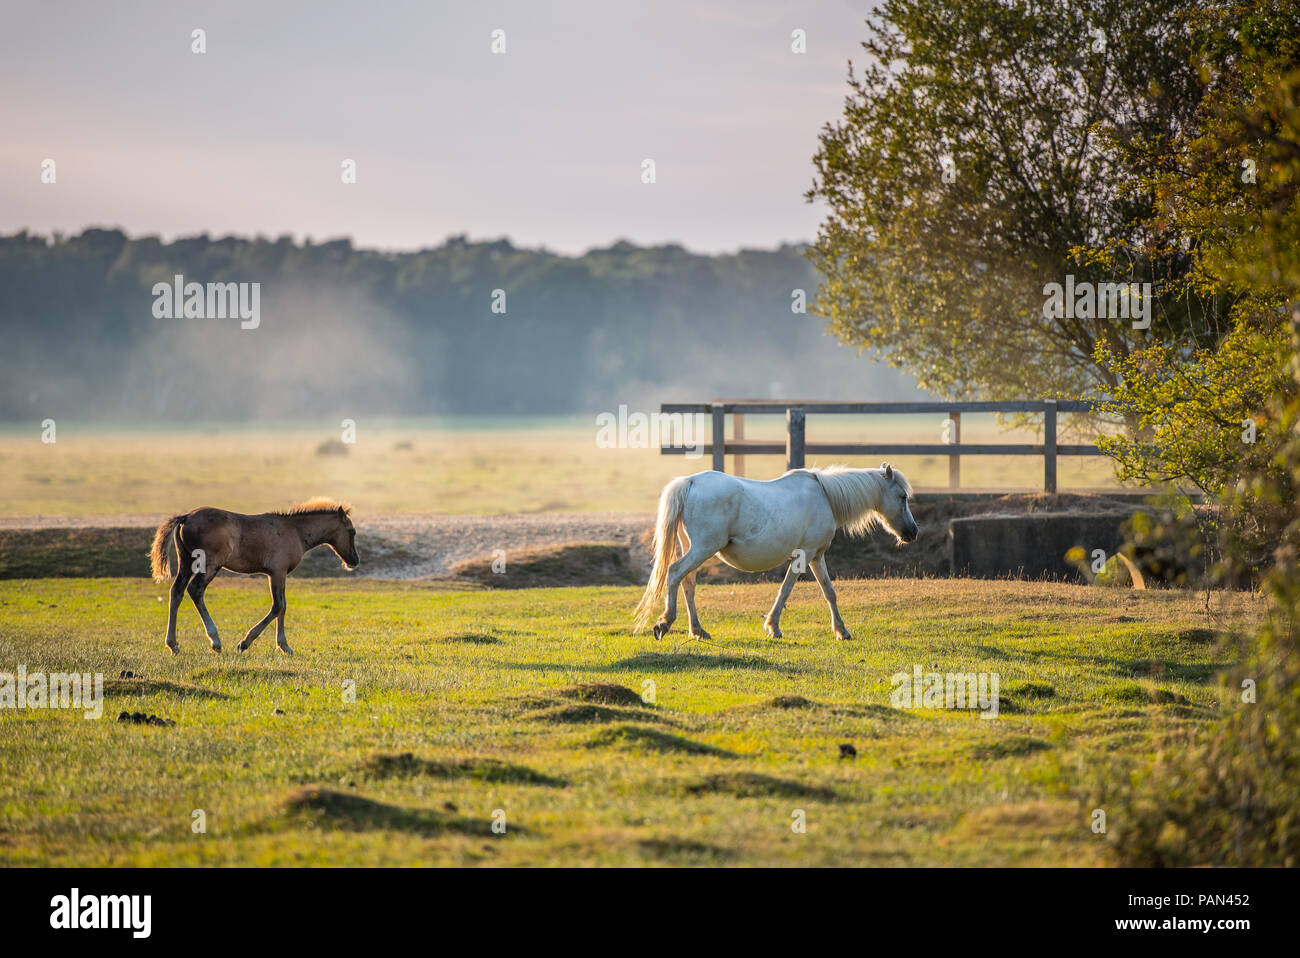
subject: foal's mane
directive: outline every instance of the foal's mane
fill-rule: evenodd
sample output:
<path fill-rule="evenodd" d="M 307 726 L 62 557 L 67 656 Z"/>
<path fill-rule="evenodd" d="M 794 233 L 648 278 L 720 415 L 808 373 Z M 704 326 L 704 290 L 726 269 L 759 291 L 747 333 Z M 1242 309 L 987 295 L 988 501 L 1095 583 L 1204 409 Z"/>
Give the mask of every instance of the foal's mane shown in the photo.
<path fill-rule="evenodd" d="M 881 523 L 877 510 L 889 483 L 881 469 L 862 469 L 839 465 L 807 469 L 820 483 L 826 495 L 837 526 L 854 535 L 864 535 Z M 892 475 L 909 497 L 913 490 L 901 472 L 894 470 Z"/>
<path fill-rule="evenodd" d="M 350 504 L 332 499 L 328 497 L 313 497 L 302 502 L 296 503 L 285 509 L 274 514 L 285 516 L 292 516 L 336 512 L 341 508 L 350 519 L 352 512 L 352 508 Z"/>

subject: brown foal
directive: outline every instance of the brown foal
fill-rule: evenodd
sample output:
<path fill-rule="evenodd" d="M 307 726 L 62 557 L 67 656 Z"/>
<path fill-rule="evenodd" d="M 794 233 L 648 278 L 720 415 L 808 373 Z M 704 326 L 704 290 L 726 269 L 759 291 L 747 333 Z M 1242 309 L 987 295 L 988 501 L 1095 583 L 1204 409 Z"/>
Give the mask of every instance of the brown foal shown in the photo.
<path fill-rule="evenodd" d="M 241 574 L 263 574 L 269 576 L 272 607 L 265 617 L 250 629 L 236 649 L 243 653 L 273 620 L 277 620 L 277 646 L 284 654 L 293 654 L 285 638 L 285 579 L 300 563 L 305 553 L 322 544 L 330 547 L 349 570 L 359 563 L 350 507 L 327 499 L 313 499 L 281 512 L 245 515 L 213 508 L 200 508 L 164 521 L 156 531 L 150 555 L 154 580 L 165 581 L 171 574 L 167 538 L 173 537 L 179 566 L 171 586 L 166 645 L 174 655 L 180 651 L 175 637 L 177 610 L 187 590 L 202 619 L 214 652 L 222 651 L 218 630 L 204 604 L 204 591 L 222 568 Z"/>

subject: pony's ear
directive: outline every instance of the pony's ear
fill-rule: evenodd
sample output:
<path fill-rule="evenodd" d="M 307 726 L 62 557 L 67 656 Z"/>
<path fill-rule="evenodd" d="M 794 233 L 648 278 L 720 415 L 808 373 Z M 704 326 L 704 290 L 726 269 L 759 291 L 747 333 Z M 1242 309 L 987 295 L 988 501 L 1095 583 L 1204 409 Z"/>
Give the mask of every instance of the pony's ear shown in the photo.
<path fill-rule="evenodd" d="M 884 477 L 888 480 L 892 480 L 893 476 L 893 471 L 891 466 L 887 463 L 882 463 L 881 467 L 884 471 Z"/>
<path fill-rule="evenodd" d="M 346 509 L 342 506 L 338 506 L 338 515 L 340 519 L 346 518 Z"/>

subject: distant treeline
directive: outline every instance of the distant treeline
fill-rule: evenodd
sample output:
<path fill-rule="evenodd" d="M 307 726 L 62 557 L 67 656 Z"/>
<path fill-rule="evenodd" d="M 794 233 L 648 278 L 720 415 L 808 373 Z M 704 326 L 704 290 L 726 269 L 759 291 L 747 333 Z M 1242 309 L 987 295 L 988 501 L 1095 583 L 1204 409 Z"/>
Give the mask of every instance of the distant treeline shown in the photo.
<path fill-rule="evenodd" d="M 291 239 L 131 238 L 119 230 L 90 229 L 71 237 L 18 234 L 0 238 L 0 420 L 70 416 L 109 419 L 237 419 L 332 414 L 575 413 L 730 395 L 793 395 L 876 398 L 910 394 L 898 376 L 828 339 L 818 318 L 791 310 L 796 289 L 813 298 L 818 278 L 798 245 L 709 257 L 672 245 L 647 248 L 621 242 L 574 257 L 454 236 L 438 247 L 401 254 L 354 248 L 349 240 L 298 244 Z M 240 317 L 159 318 L 154 285 L 173 285 L 178 274 L 185 284 L 260 284 L 258 328 L 241 328 Z"/>

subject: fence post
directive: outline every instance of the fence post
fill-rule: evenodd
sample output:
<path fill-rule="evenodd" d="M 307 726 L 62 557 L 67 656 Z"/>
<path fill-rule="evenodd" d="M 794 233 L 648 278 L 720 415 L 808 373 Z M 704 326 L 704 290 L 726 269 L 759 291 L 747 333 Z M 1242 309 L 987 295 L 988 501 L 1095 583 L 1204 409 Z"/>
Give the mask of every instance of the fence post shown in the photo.
<path fill-rule="evenodd" d="M 961 458 L 959 454 L 949 455 L 949 482 L 950 490 L 956 490 L 960 488 L 960 462 Z M 949 412 L 949 418 L 952 422 L 951 440 L 953 444 L 961 444 L 961 412 Z"/>
<path fill-rule="evenodd" d="M 732 416 L 733 428 L 733 437 L 738 440 L 744 439 L 744 429 L 745 417 L 743 413 L 733 412 Z M 739 453 L 734 454 L 734 474 L 743 478 L 745 470 L 745 457 Z"/>
<path fill-rule="evenodd" d="M 787 470 L 800 469 L 805 468 L 805 429 L 806 419 L 804 409 L 787 408 Z"/>
<path fill-rule="evenodd" d="M 1045 492 L 1053 494 L 1057 492 L 1057 400 L 1047 400 L 1044 405 L 1044 480 Z"/>
<path fill-rule="evenodd" d="M 712 408 L 712 467 L 714 471 L 725 472 L 725 406 L 719 403 L 713 403 Z"/>

